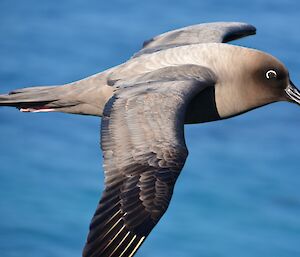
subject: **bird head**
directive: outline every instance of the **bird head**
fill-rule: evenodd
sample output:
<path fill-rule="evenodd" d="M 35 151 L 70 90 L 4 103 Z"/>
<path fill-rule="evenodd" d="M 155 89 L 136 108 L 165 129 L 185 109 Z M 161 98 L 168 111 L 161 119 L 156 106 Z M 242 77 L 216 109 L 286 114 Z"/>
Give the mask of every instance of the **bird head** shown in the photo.
<path fill-rule="evenodd" d="M 266 53 L 257 50 L 232 46 L 233 51 L 227 51 L 227 66 L 218 64 L 216 74 L 219 74 L 219 81 L 216 85 L 215 93 L 217 110 L 222 119 L 234 116 L 267 104 L 280 101 L 287 101 L 300 105 L 300 92 L 291 81 L 287 68 L 276 58 Z M 222 67 L 219 71 L 218 72 L 218 67 Z"/>
<path fill-rule="evenodd" d="M 300 92 L 292 82 L 290 78 L 289 73 L 286 67 L 279 60 L 272 56 L 261 52 L 256 53 L 257 56 L 254 60 L 253 68 L 249 70 L 252 72 L 253 79 L 256 85 L 257 85 L 256 90 L 262 94 L 266 96 L 272 101 L 286 101 L 294 103 L 300 105 Z"/>

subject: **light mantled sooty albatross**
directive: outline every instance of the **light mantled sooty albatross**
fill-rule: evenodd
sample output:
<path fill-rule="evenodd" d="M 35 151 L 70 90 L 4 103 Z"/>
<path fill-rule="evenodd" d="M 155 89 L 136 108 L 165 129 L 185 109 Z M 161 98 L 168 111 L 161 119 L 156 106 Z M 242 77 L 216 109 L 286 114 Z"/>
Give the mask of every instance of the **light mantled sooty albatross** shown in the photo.
<path fill-rule="evenodd" d="M 104 160 L 105 188 L 91 223 L 87 241 L 83 251 L 83 257 L 126 257 L 133 256 L 167 209 L 172 196 L 175 183 L 183 167 L 188 154 L 184 136 L 184 124 L 200 123 L 224 119 L 241 114 L 255 108 L 278 101 L 287 101 L 300 104 L 300 93 L 290 80 L 287 69 L 280 61 L 270 55 L 257 50 L 225 44 L 232 40 L 255 34 L 256 28 L 248 24 L 235 22 L 218 22 L 191 26 L 168 32 L 155 37 L 145 42 L 142 49 L 126 62 L 122 64 L 79 81 L 59 86 L 33 87 L 15 90 L 6 95 L 0 95 L 0 105 L 17 107 L 21 112 L 59 112 L 98 116 L 102 117 L 101 136 L 101 144 Z"/>

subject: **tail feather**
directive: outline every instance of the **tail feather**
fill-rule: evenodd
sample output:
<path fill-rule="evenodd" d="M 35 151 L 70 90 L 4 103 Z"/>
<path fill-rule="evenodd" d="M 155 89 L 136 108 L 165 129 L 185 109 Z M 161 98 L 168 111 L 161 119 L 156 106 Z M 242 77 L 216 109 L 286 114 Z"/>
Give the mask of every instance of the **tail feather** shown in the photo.
<path fill-rule="evenodd" d="M 20 93 L 29 93 L 27 92 L 31 93 L 36 91 L 43 92 L 43 91 L 46 92 L 54 88 L 57 88 L 57 86 L 38 86 L 36 87 L 30 87 L 18 89 L 16 89 L 10 92 L 9 95 Z"/>
<path fill-rule="evenodd" d="M 42 87 L 32 87 L 20 89 L 15 90 L 7 94 L 0 95 L 0 106 L 7 106 L 19 108 L 18 109 L 23 112 L 39 112 L 60 111 L 64 111 L 68 108 L 72 108 L 80 103 L 75 99 L 68 99 L 68 91 L 62 86 L 44 86 Z"/>
<path fill-rule="evenodd" d="M 107 85 L 106 73 L 101 73 L 82 80 L 59 86 L 44 86 L 23 88 L 15 90 L 7 94 L 0 95 L 0 106 L 8 106 L 15 107 L 24 112 L 44 112 L 51 111 L 86 115 L 101 116 L 105 105 L 108 100 L 114 93 L 114 88 Z"/>

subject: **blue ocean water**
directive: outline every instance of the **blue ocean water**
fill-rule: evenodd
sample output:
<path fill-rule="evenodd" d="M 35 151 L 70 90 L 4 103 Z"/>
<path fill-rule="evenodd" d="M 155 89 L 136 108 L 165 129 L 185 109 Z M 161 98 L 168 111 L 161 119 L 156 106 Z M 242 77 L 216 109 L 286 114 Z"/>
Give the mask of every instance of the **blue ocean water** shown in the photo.
<path fill-rule="evenodd" d="M 140 249 L 137 256 L 142 257 L 157 256 L 190 257 L 267 257 L 291 257 L 300 256 L 300 176 L 299 164 L 300 154 L 299 144 L 300 110 L 295 104 L 277 103 L 229 120 L 199 125 L 186 126 L 186 139 L 190 154 L 176 186 L 174 195 L 168 211 Z M 144 40 L 162 32 L 192 24 L 214 21 L 243 21 L 255 24 L 259 34 L 234 43 L 267 51 L 282 60 L 289 69 L 294 83 L 300 85 L 300 30 L 300 2 L 295 0 L 209 1 L 175 1 L 157 0 L 147 1 L 127 0 L 98 1 L 68 0 L 62 1 L 54 0 L 42 1 L 0 0 L 0 92 L 4 93 L 13 89 L 27 86 L 60 84 L 77 80 L 123 62 L 139 49 Z M 44 114 L 24 114 L 9 108 L 0 108 L 0 257 L 69 257 L 80 256 L 87 235 L 89 223 L 101 194 L 103 186 L 102 161 L 99 146 L 99 118 L 54 113 Z"/>

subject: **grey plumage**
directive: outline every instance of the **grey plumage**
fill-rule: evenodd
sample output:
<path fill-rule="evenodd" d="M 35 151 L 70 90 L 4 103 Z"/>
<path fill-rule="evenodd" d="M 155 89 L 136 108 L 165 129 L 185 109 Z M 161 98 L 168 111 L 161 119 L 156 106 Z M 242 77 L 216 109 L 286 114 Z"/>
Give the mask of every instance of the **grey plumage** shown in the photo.
<path fill-rule="evenodd" d="M 134 246 L 146 238 L 168 207 L 176 180 L 184 164 L 187 154 L 183 131 L 185 112 L 189 102 L 194 96 L 208 86 L 213 86 L 212 75 L 207 68 L 199 67 L 171 67 L 169 72 L 159 70 L 136 79 L 134 83 L 126 86 L 112 97 L 106 105 L 102 120 L 101 143 L 104 159 L 105 181 L 105 190 L 91 224 L 91 231 L 84 252 L 83 256 L 93 256 L 94 251 L 100 256 L 110 256 L 111 250 L 107 245 L 114 245 L 114 256 L 120 256 L 123 251 L 126 257 L 133 252 Z M 136 239 L 132 245 L 133 249 L 124 250 L 129 242 L 121 240 L 128 233 L 127 240 L 131 239 L 136 235 Z M 116 224 L 114 238 L 104 233 Z M 184 76 L 186 68 L 192 68 L 194 76 Z M 108 216 L 105 211 L 112 208 L 111 212 Z"/>
<path fill-rule="evenodd" d="M 113 94 L 114 90 L 110 83 L 118 80 L 121 74 L 123 79 L 128 79 L 133 76 L 148 72 L 146 69 L 142 70 L 130 68 L 131 64 L 130 61 L 81 80 L 61 86 L 55 87 L 43 87 L 41 92 L 36 88 L 30 88 L 18 90 L 18 94 L 0 95 L 0 106 L 14 106 L 24 111 L 33 112 L 37 112 L 45 110 L 77 114 L 101 116 L 106 102 L 108 101 Z M 191 26 L 168 32 L 154 38 L 144 45 L 143 49 L 137 53 L 134 57 L 142 57 L 146 55 L 166 49 L 174 48 L 176 46 L 184 46 L 201 44 L 211 42 L 219 43 L 235 39 L 254 34 L 256 30 L 254 27 L 248 24 L 236 22 L 216 22 Z M 164 55 L 162 58 L 157 60 L 153 68 L 154 70 L 160 68 L 159 63 L 164 61 Z M 139 58 L 135 58 L 137 65 L 141 65 Z M 42 93 L 43 95 L 42 99 L 40 98 Z M 189 49 L 184 50 L 189 52 Z"/>
<path fill-rule="evenodd" d="M 102 116 L 101 137 L 101 144 L 104 160 L 105 188 L 91 223 L 88 237 L 83 253 L 83 257 L 132 257 L 168 208 L 176 181 L 183 167 L 188 154 L 184 138 L 184 124 L 198 123 L 222 119 L 237 115 L 263 105 L 277 101 L 290 101 L 300 104 L 300 93 L 290 81 L 287 69 L 275 58 L 260 51 L 229 45 L 223 43 L 249 35 L 255 34 L 256 30 L 253 26 L 243 23 L 231 23 L 222 22 L 196 25 L 165 33 L 145 42 L 142 49 L 126 62 L 110 69 L 81 80 L 61 86 L 27 88 L 14 91 L 7 95 L 0 95 L 0 106 L 13 106 L 28 112 L 51 111 L 89 115 Z M 274 73 L 271 77 L 266 75 L 270 70 Z"/>
<path fill-rule="evenodd" d="M 78 114 L 93 115 L 100 116 L 99 110 L 104 103 L 101 105 L 102 100 L 105 96 L 105 92 L 102 93 L 102 88 L 96 88 L 97 84 L 90 86 L 86 83 L 87 87 L 77 86 L 77 81 L 63 86 L 52 86 L 32 87 L 15 90 L 6 95 L 0 95 L 0 106 L 10 106 L 15 107 L 24 112 L 35 112 L 52 111 Z"/>
<path fill-rule="evenodd" d="M 213 42 L 218 43 L 224 43 L 247 36 L 252 35 L 256 33 L 256 28 L 252 25 L 243 23 L 235 22 L 216 22 L 214 23 L 210 23 L 194 25 L 164 33 L 151 39 L 144 42 L 142 50 L 141 50 L 132 57 L 137 57 L 144 54 L 148 54 L 163 50 L 180 46 L 196 44 L 205 43 L 209 43 Z"/>

